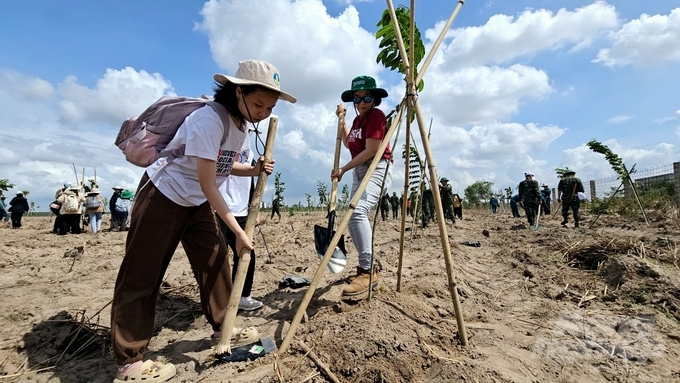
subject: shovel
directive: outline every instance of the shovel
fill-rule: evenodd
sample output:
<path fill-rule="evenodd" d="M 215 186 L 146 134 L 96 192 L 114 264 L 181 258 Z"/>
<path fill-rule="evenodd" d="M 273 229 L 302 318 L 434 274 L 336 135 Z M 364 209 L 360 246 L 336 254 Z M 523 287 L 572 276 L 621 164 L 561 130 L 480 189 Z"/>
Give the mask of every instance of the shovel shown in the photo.
<path fill-rule="evenodd" d="M 319 259 L 323 259 L 327 249 L 335 233 L 333 229 L 336 215 L 335 206 L 337 195 L 337 188 L 338 182 L 337 178 L 332 178 L 331 192 L 329 202 L 328 226 L 324 227 L 319 225 L 314 225 L 314 234 L 315 246 Z M 338 273 L 342 271 L 347 263 L 346 256 L 346 250 L 344 242 L 344 236 L 341 236 L 328 264 L 327 267 L 331 273 Z M 339 166 L 341 144 L 345 123 L 345 113 L 343 112 L 338 117 L 338 125 L 333 169 L 337 170 Z"/>
<path fill-rule="evenodd" d="M 227 311 L 222 324 L 222 336 L 219 343 L 215 348 L 218 360 L 223 361 L 231 361 L 239 360 L 241 353 L 236 353 L 232 358 L 231 337 L 227 335 L 232 333 L 245 280 L 250 259 L 250 252 L 247 248 L 240 251 L 237 270 L 227 307 Z M 245 231 L 246 235 L 252 240 L 254 239 L 255 229 L 255 225 L 259 211 L 259 207 L 266 184 L 268 175 L 264 170 L 261 170 L 253 196 L 249 206 L 248 217 L 246 222 Z M 278 122 L 277 118 L 271 116 L 266 140 L 264 155 L 265 161 L 271 160 Z M 266 351 L 271 352 L 270 347 L 262 347 L 262 352 Z M 237 351 L 244 351 L 240 349 Z"/>

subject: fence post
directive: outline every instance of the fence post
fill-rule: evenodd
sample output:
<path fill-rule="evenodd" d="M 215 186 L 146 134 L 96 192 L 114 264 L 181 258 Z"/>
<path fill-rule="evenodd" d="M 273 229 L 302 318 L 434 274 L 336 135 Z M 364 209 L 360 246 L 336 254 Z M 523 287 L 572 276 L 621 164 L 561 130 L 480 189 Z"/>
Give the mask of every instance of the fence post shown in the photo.
<path fill-rule="evenodd" d="M 673 169 L 675 184 L 675 189 L 676 199 L 679 206 L 680 206 L 680 162 L 674 162 L 673 165 Z"/>
<path fill-rule="evenodd" d="M 595 201 L 596 199 L 596 184 L 595 180 L 591 180 L 589 181 L 590 185 L 590 199 L 591 201 Z"/>

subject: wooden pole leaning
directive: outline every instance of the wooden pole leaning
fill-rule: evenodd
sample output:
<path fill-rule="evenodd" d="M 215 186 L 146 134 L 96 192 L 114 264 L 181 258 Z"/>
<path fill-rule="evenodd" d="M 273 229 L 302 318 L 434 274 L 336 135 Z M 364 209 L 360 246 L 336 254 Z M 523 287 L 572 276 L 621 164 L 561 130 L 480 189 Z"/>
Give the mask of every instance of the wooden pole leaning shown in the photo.
<path fill-rule="evenodd" d="M 457 16 L 464 3 L 464 0 L 459 0 L 457 5 L 450 17 L 447 21 L 430 51 L 427 57 L 422 66 L 417 78 L 415 79 L 414 83 L 419 84 L 423 77 L 433 58 L 445 36 L 448 30 Z"/>
<path fill-rule="evenodd" d="M 247 249 L 243 249 L 239 254 L 238 267 L 235 279 L 232 288 L 227 307 L 227 311 L 221 327 L 222 335 L 219 343 L 215 348 L 216 354 L 222 354 L 226 353 L 231 354 L 231 338 L 232 330 L 234 326 L 240 300 L 243 289 L 250 260 L 250 255 L 251 251 Z M 250 240 L 254 240 L 255 225 L 259 211 L 260 204 L 266 185 L 268 176 L 264 169 L 260 169 L 260 172 L 254 193 L 248 208 L 248 214 L 245 229 L 245 233 Z M 271 117 L 270 120 L 265 143 L 264 159 L 265 163 L 269 162 L 272 158 L 273 149 L 278 123 L 277 117 Z"/>
<path fill-rule="evenodd" d="M 432 189 L 440 235 L 447 271 L 449 289 L 451 295 L 459 333 L 459 338 L 463 347 L 468 345 L 466 330 L 459 299 L 450 248 L 443 208 L 440 192 L 438 187 L 433 187 Z M 438 180 L 436 169 L 429 141 L 426 133 L 418 100 L 415 98 L 414 105 L 415 111 L 426 157 L 428 160 L 428 167 L 431 180 Z"/>
<path fill-rule="evenodd" d="M 382 156 L 375 155 L 363 179 L 354 195 L 344 216 L 329 244 L 326 252 L 318 267 L 301 303 L 281 344 L 277 353 L 284 354 L 289 346 L 312 298 L 316 288 L 338 243 L 340 238 L 347 226 L 352 214 L 355 209 L 373 174 Z M 376 153 L 383 153 L 396 129 L 401 119 L 405 104 L 405 99 L 400 106 L 398 114 L 382 141 Z"/>
<path fill-rule="evenodd" d="M 397 273 L 397 284 L 396 291 L 400 293 L 401 287 L 401 282 L 403 263 L 404 245 L 406 221 L 406 217 L 408 213 L 408 208 L 409 177 L 410 147 L 410 139 L 411 135 L 410 132 L 411 110 L 407 109 L 405 150 L 405 169 L 402 208 L 402 212 L 400 232 L 400 236 L 399 257 Z"/>
<path fill-rule="evenodd" d="M 439 188 L 432 189 L 443 251 L 447 268 L 447 275 L 459 332 L 459 338 L 463 347 L 468 345 L 465 326 L 460 305 L 452 262 L 448 237 Z M 426 62 L 418 75 L 418 82 L 414 82 L 413 76 L 408 77 L 407 92 L 406 97 L 408 108 L 414 108 L 419 129 L 428 165 L 431 180 L 438 180 L 436 169 L 428 137 L 422 115 L 419 103 L 416 97 L 416 90 L 415 86 L 420 80 L 424 74 L 431 59 L 438 48 L 437 43 L 431 51 Z M 460 0 L 452 15 L 447 23 L 447 27 L 439 34 L 442 39 L 448 28 L 455 18 L 464 2 L 464 0 Z M 405 54 L 404 44 L 402 39 L 398 39 L 399 51 L 404 62 L 410 62 L 408 57 Z M 399 37 L 399 26 L 395 13 L 390 13 L 395 32 Z M 412 1 L 411 16 L 411 20 L 414 20 L 414 4 Z M 414 28 L 411 26 L 411 40 L 414 39 Z M 386 0 L 390 8 L 392 0 Z"/>
<path fill-rule="evenodd" d="M 649 225 L 649 221 L 645 211 L 642 205 L 638 194 L 635 186 L 635 182 L 632 179 L 629 172 L 626 167 L 624 163 L 623 165 L 624 171 L 626 175 L 628 181 L 633 191 L 635 198 L 644 218 L 647 225 Z"/>
<path fill-rule="evenodd" d="M 342 136 L 344 132 L 345 126 L 345 117 L 346 113 L 342 112 L 338 117 L 338 123 L 337 130 L 336 143 L 334 155 L 334 161 L 333 170 L 336 171 L 338 170 L 339 166 L 340 153 L 342 141 Z M 336 206 L 337 190 L 338 182 L 337 178 L 333 178 L 331 184 L 331 191 L 329 203 L 329 213 L 335 210 Z"/>

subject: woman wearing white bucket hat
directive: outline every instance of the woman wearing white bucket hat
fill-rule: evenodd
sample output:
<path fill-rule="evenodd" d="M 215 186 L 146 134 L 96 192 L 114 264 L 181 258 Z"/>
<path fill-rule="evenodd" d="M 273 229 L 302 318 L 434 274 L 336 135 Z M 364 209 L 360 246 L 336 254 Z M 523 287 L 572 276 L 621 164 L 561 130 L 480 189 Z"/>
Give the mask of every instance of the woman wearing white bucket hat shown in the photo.
<path fill-rule="evenodd" d="M 166 149 L 185 147 L 184 154 L 168 162 L 161 158 L 149 166 L 141 180 L 135 198 L 126 245 L 126 253 L 121 265 L 115 287 L 111 313 L 111 330 L 114 356 L 118 365 L 118 372 L 114 382 L 126 382 L 153 378 L 155 382 L 163 382 L 175 375 L 175 367 L 169 363 L 143 361 L 143 352 L 147 347 L 153 332 L 156 302 L 161 281 L 177 245 L 181 242 L 191 265 L 199 287 L 202 310 L 213 329 L 215 338 L 219 338 L 232 286 L 232 280 L 227 248 L 214 216 L 213 209 L 236 236 L 236 247 L 239 253 L 244 249 L 253 249 L 253 245 L 234 217 L 218 188 L 230 174 L 241 176 L 257 176 L 261 168 L 271 175 L 274 161 L 266 162 L 262 156 L 255 166 L 240 164 L 233 160 L 247 138 L 247 123 L 255 124 L 269 117 L 279 98 L 294 103 L 297 99 L 280 89 L 280 74 L 272 64 L 257 60 L 241 61 L 235 76 L 215 75 L 214 100 L 228 115 L 226 127 L 216 111 L 210 107 L 199 108 L 186 118 Z M 253 329 L 248 334 L 257 338 L 257 332 Z M 228 129 L 227 139 L 223 141 L 224 129 Z M 245 338 L 242 332 L 238 339 Z"/>

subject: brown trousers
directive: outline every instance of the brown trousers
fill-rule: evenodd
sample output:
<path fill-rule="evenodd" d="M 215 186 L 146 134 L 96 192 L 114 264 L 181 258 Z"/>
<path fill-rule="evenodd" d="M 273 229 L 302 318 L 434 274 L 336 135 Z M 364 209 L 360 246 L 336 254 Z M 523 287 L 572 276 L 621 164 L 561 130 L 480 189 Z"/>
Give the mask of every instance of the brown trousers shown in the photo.
<path fill-rule="evenodd" d="M 186 253 L 199 287 L 202 310 L 213 330 L 219 331 L 224 318 L 232 286 L 230 261 L 227 256 L 227 248 L 218 224 L 209 203 L 193 207 L 183 207 L 174 203 L 157 190 L 145 174 L 138 187 L 147 184 L 136 194 L 126 245 L 126 250 L 116 282 L 111 312 L 111 332 L 114 356 L 118 365 L 129 364 L 142 359 L 153 332 L 156 304 L 160 286 L 169 263 L 180 241 Z"/>

